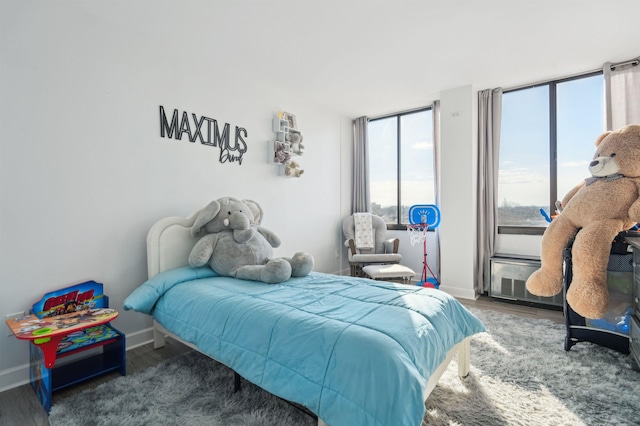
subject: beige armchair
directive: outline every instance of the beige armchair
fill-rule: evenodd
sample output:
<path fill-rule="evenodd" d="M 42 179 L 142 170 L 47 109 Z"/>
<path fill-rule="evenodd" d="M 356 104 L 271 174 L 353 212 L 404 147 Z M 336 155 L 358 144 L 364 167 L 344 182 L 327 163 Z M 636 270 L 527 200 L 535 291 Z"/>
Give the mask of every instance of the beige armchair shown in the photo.
<path fill-rule="evenodd" d="M 348 259 L 350 264 L 351 276 L 362 277 L 363 275 L 362 268 L 371 264 L 398 264 L 401 260 L 401 254 L 398 253 L 399 239 L 395 238 L 391 239 L 386 239 L 386 224 L 383 219 L 378 216 L 372 215 L 371 221 L 373 236 L 373 248 L 360 248 L 356 246 L 355 227 L 355 223 L 354 216 L 352 215 L 344 219 L 342 227 L 345 240 L 345 245 L 348 249 Z"/>

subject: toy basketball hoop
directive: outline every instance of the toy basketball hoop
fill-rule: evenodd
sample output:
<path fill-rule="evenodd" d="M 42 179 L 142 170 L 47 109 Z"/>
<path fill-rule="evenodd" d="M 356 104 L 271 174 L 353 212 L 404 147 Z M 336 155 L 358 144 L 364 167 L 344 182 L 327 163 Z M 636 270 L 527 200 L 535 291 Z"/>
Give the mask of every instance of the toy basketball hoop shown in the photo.
<path fill-rule="evenodd" d="M 417 285 L 425 287 L 439 288 L 439 282 L 429 267 L 427 261 L 427 232 L 429 228 L 434 229 L 439 226 L 440 220 L 440 213 L 439 209 L 436 205 L 428 204 L 418 204 L 410 207 L 408 214 L 409 224 L 407 228 L 412 246 L 422 242 L 424 255 L 422 275 L 421 280 Z M 432 278 L 428 278 L 427 271 L 431 273 Z"/>

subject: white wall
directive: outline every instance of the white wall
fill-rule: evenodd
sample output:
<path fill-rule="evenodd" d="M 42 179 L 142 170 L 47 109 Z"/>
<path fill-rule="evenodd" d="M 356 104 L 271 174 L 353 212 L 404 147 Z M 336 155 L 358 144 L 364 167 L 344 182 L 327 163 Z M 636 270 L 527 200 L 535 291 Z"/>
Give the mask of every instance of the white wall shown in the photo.
<path fill-rule="evenodd" d="M 299 250 L 314 254 L 317 271 L 334 272 L 341 268 L 336 252 L 341 246 L 340 224 L 343 213 L 340 189 L 343 119 L 332 110 L 312 104 L 293 93 L 260 84 L 258 69 L 250 76 L 225 72 L 225 62 L 235 58 L 220 58 L 220 68 L 200 67 L 197 58 L 185 57 L 144 36 L 124 21 L 144 25 L 144 16 L 125 16 L 102 8 L 100 13 L 82 13 L 83 8 L 34 8 L 14 2 L 11 19 L 4 19 L 0 31 L 1 76 L 0 81 L 0 319 L 13 312 L 26 311 L 46 292 L 91 279 L 104 283 L 113 307 L 122 311 L 114 325 L 126 333 L 129 347 L 148 339 L 149 316 L 120 310 L 125 297 L 146 279 L 145 237 L 150 225 L 160 218 L 171 215 L 186 216 L 215 198 L 228 195 L 260 201 L 265 211 L 264 225 L 278 234 L 284 242 L 275 255 L 290 255 Z M 160 137 L 159 104 L 171 111 L 175 108 L 246 129 L 248 149 L 241 165 L 218 162 L 218 148 Z M 271 119 L 279 109 L 296 113 L 306 148 L 300 162 L 306 171 L 301 179 L 279 177 L 276 166 L 267 163 L 267 141 L 273 138 Z M 0 337 L 0 390 L 27 382 L 28 344 L 8 335 L 4 323 Z M 187 38 L 183 43 L 197 43 Z"/>
<path fill-rule="evenodd" d="M 440 153 L 442 176 L 440 184 L 441 188 L 441 222 L 440 226 L 441 242 L 440 252 L 441 258 L 441 273 L 442 289 L 458 297 L 474 298 L 475 265 L 476 199 L 476 163 L 477 153 L 475 141 L 477 137 L 475 131 L 477 94 L 470 85 L 442 91 L 440 95 L 441 113 L 441 148 Z"/>
<path fill-rule="evenodd" d="M 344 117 L 341 124 L 342 136 L 342 142 L 340 156 L 340 179 L 341 209 L 339 215 L 343 219 L 351 214 L 352 186 L 352 178 L 353 148 L 353 119 Z M 339 250 L 340 268 L 342 273 L 347 275 L 350 274 L 347 249 L 344 245 L 344 238 L 342 233 L 341 222 L 340 224 L 340 232 L 341 242 Z"/>

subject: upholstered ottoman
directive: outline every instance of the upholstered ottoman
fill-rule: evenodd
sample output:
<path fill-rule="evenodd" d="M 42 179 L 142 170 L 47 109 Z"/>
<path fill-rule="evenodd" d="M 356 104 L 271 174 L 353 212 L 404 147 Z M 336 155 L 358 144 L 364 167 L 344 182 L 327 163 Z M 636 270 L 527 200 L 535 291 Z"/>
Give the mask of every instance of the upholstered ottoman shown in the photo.
<path fill-rule="evenodd" d="M 400 279 L 404 283 L 408 283 L 416 274 L 413 270 L 405 266 L 398 264 L 376 264 L 372 265 L 368 265 L 362 268 L 362 270 L 366 276 L 375 280 L 396 280 Z"/>

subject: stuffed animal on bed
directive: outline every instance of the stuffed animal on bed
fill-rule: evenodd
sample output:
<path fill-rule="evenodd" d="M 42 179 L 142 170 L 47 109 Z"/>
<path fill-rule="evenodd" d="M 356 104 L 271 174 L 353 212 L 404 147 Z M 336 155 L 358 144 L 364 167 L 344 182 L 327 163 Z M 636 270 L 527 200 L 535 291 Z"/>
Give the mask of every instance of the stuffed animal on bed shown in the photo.
<path fill-rule="evenodd" d="M 297 253 L 291 258 L 273 258 L 273 248 L 277 248 L 281 242 L 277 235 L 271 231 L 260 226 L 263 214 L 262 208 L 255 201 L 224 197 L 210 203 L 199 212 L 191 229 L 192 236 L 197 237 L 202 235 L 193 248 L 189 257 L 189 263 L 193 268 L 208 264 L 218 274 L 242 279 L 265 282 L 271 284 L 284 282 L 293 277 L 307 276 L 313 268 L 314 260 L 310 254 L 302 252 Z"/>
<path fill-rule="evenodd" d="M 527 291 L 535 295 L 550 297 L 560 292 L 563 285 L 563 249 L 568 246 L 571 239 L 575 237 L 572 247 L 572 281 L 566 295 L 566 301 L 576 313 L 586 318 L 594 319 L 603 317 L 608 309 L 607 266 L 612 242 L 619 232 L 629 229 L 640 220 L 640 125 L 628 125 L 614 132 L 605 132 L 596 141 L 597 150 L 589 166 L 592 176 L 571 190 L 562 201 L 563 210 L 550 224 L 544 233 L 541 244 L 541 268 L 532 274 L 526 282 Z"/>

